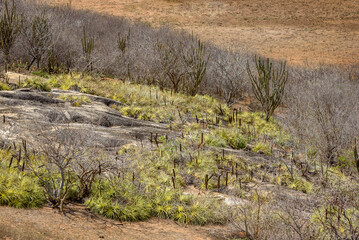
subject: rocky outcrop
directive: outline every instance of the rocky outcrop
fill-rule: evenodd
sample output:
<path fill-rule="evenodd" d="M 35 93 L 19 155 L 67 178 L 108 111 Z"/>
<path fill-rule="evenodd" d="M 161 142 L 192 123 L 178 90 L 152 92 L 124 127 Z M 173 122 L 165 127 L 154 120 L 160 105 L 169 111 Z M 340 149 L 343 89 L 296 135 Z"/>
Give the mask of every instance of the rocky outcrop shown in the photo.
<path fill-rule="evenodd" d="M 28 89 L 19 89 L 15 91 L 0 91 L 0 113 L 2 117 L 0 127 L 3 140 L 9 140 L 21 137 L 25 134 L 35 136 L 40 129 L 43 130 L 53 125 L 70 127 L 82 131 L 91 131 L 96 138 L 104 147 L 109 148 L 117 147 L 126 144 L 136 142 L 147 143 L 151 133 L 155 133 L 164 134 L 169 132 L 164 124 L 157 124 L 152 122 L 136 120 L 122 115 L 116 110 L 110 107 L 113 105 L 121 105 L 122 103 L 106 98 L 84 94 L 75 91 L 53 90 L 50 92 L 40 92 Z M 77 107 L 73 106 L 70 102 L 59 99 L 59 95 L 66 95 L 86 97 L 91 100 Z"/>

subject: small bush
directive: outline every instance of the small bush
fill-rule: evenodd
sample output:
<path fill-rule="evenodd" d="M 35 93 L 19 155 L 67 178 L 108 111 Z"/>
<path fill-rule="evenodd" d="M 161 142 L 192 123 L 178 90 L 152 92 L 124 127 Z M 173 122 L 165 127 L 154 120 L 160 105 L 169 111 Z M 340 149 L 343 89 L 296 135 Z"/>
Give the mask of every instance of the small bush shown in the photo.
<path fill-rule="evenodd" d="M 99 214 L 109 218 L 116 219 L 122 221 L 138 221 L 148 219 L 151 215 L 151 205 L 147 199 L 143 196 L 141 194 L 131 182 L 123 181 L 114 181 L 117 185 L 112 185 L 110 181 L 105 180 L 103 181 L 97 181 L 93 188 L 94 190 L 91 196 L 85 203 L 92 211 Z"/>
<path fill-rule="evenodd" d="M 5 205 L 17 208 L 37 208 L 42 206 L 45 202 L 45 197 L 42 188 L 36 179 L 25 173 L 20 172 L 15 169 L 6 169 L 2 168 L 4 169 L 0 169 L 0 205 Z"/>
<path fill-rule="evenodd" d="M 215 140 L 211 141 L 214 142 L 221 143 L 222 145 L 222 146 L 221 146 L 217 144 L 218 147 L 224 147 L 223 145 L 225 143 L 225 146 L 228 145 L 233 148 L 236 149 L 246 148 L 247 143 L 246 141 L 238 130 L 239 129 L 231 128 L 221 128 L 216 130 L 215 130 L 212 136 Z"/>
<path fill-rule="evenodd" d="M 297 176 L 294 176 L 293 179 L 289 173 L 285 173 L 272 179 L 272 181 L 273 183 L 283 185 L 288 187 L 297 191 L 301 191 L 301 192 L 309 194 L 313 192 L 314 188 L 313 184 L 309 182 L 301 177 Z"/>
<path fill-rule="evenodd" d="M 245 148 L 247 144 L 245 139 L 240 135 L 236 135 L 228 139 L 228 142 L 231 147 L 235 149 L 240 149 Z"/>
<path fill-rule="evenodd" d="M 210 136 L 206 136 L 205 141 L 207 145 L 214 147 L 226 147 L 227 145 L 227 141 L 224 139 L 217 136 L 209 135 Z"/>
<path fill-rule="evenodd" d="M 357 194 L 358 192 L 358 186 L 345 186 L 346 190 L 341 186 L 336 186 L 335 189 L 325 196 L 325 201 L 321 206 L 316 209 L 312 215 L 311 222 L 319 231 L 320 235 L 320 239 L 359 239 L 359 233 L 358 229 L 359 223 L 359 202 Z"/>
<path fill-rule="evenodd" d="M 182 223 L 189 224 L 203 225 L 211 223 L 215 223 L 224 224 L 228 219 L 228 210 L 226 206 L 220 205 L 219 201 L 215 199 L 209 198 L 204 199 L 199 197 L 198 198 L 190 195 L 185 195 L 180 192 L 175 191 L 166 189 L 161 191 L 157 192 L 153 198 L 153 203 L 154 215 L 158 217 L 165 218 L 170 218 Z"/>
<path fill-rule="evenodd" d="M 85 96 L 68 95 L 60 95 L 59 98 L 63 100 L 71 102 L 71 104 L 75 107 L 79 107 L 83 104 L 89 103 L 91 102 L 89 98 Z"/>
<path fill-rule="evenodd" d="M 271 148 L 268 144 L 261 142 L 259 142 L 255 144 L 252 150 L 254 152 L 260 152 L 266 155 L 270 156 L 272 154 L 271 149 Z"/>
<path fill-rule="evenodd" d="M 33 78 L 35 79 L 26 79 L 25 81 L 21 82 L 20 86 L 24 88 L 29 88 L 40 91 L 44 91 L 48 92 L 51 91 L 51 87 L 50 86 L 46 81 L 39 79 Z"/>
<path fill-rule="evenodd" d="M 242 122 L 251 127 L 254 127 L 257 134 L 262 134 L 267 136 L 268 137 L 272 138 L 276 137 L 281 134 L 282 136 L 280 137 L 285 138 L 285 139 L 289 137 L 287 136 L 283 133 L 281 133 L 281 128 L 271 117 L 267 122 L 263 117 L 264 113 L 260 112 L 242 112 L 239 116 L 242 120 Z"/>
<path fill-rule="evenodd" d="M 0 82 L 0 91 L 3 91 L 6 90 L 4 91 L 11 90 L 11 88 L 8 84 Z"/>
<path fill-rule="evenodd" d="M 64 74 L 66 75 L 55 75 L 49 78 L 48 82 L 52 87 L 57 88 L 64 90 L 72 90 L 90 94 L 95 94 L 95 91 L 91 90 L 88 88 L 83 85 L 85 85 L 84 83 L 92 79 L 86 76 L 82 76 L 81 74 L 74 74 L 73 73 L 74 77 Z"/>
<path fill-rule="evenodd" d="M 45 78 L 49 78 L 50 76 L 50 75 L 42 71 L 32 71 L 31 74 L 39 77 Z"/>

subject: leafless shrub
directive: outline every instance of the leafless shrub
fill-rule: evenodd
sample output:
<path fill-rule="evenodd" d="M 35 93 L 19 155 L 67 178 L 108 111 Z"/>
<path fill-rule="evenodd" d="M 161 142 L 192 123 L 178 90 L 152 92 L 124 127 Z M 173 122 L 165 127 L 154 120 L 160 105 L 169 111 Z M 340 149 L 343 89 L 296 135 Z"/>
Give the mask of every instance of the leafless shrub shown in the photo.
<path fill-rule="evenodd" d="M 334 187 L 332 191 L 327 194 L 328 196 L 322 207 L 318 208 L 315 213 L 313 219 L 316 224 L 318 224 L 321 234 L 322 239 L 359 239 L 359 200 L 357 194 L 359 189 L 356 187 L 349 187 L 343 188 L 339 187 Z"/>
<path fill-rule="evenodd" d="M 44 54 L 45 54 L 49 51 L 52 37 L 51 31 L 51 27 L 47 19 L 42 15 L 33 17 L 30 21 L 25 22 L 23 26 L 23 30 L 24 38 L 26 42 L 25 48 L 32 58 L 32 61 L 27 65 L 28 71 L 36 60 L 37 68 L 40 68 L 40 63 Z"/>
<path fill-rule="evenodd" d="M 31 149 L 32 154 L 26 154 L 27 158 L 26 165 L 42 183 L 48 200 L 52 207 L 59 208 L 62 212 L 64 202 L 68 196 L 69 190 L 78 180 L 81 190 L 79 198 L 86 197 L 90 192 L 92 183 L 94 179 L 95 175 L 105 171 L 109 165 L 109 160 L 100 155 L 98 150 L 95 150 L 97 142 L 94 137 L 88 129 L 83 129 L 79 126 L 75 127 L 68 124 L 51 124 L 51 125 L 40 123 L 36 129 L 36 136 L 32 135 L 28 135 L 28 149 Z"/>
<path fill-rule="evenodd" d="M 271 209 L 268 204 L 268 196 L 256 192 L 253 196 L 250 197 L 251 201 L 247 203 L 241 204 L 238 206 L 238 210 L 236 216 L 236 221 L 235 223 L 239 229 L 245 231 L 247 238 L 255 240 L 258 239 L 277 239 L 274 234 L 276 227 L 276 217 L 274 213 Z"/>
<path fill-rule="evenodd" d="M 20 17 L 17 11 L 16 12 L 16 8 L 14 0 L 13 0 L 11 5 L 10 8 L 7 0 L 5 0 L 4 3 L 4 8 L 2 14 L 1 12 L 0 21 L 0 48 L 5 56 L 5 71 L 6 73 L 8 69 L 8 65 L 10 62 L 10 50 L 11 50 L 20 31 L 21 21 Z"/>
<path fill-rule="evenodd" d="M 317 239 L 321 239 L 317 227 L 312 225 L 311 218 L 314 207 L 307 203 L 313 200 L 309 199 L 305 200 L 300 198 L 296 198 L 289 201 L 288 199 L 277 204 L 275 208 L 277 211 L 277 215 L 279 218 L 278 222 L 284 230 L 284 235 L 289 239 L 297 239 L 304 240 Z"/>
<path fill-rule="evenodd" d="M 69 173 L 69 169 L 73 161 L 78 158 L 83 156 L 86 151 L 86 146 L 83 145 L 84 139 L 72 130 L 70 128 L 62 129 L 57 126 L 53 125 L 51 130 L 41 130 L 36 142 L 32 147 L 37 153 L 37 157 L 36 161 L 28 161 L 27 164 L 43 184 L 49 202 L 54 207 L 59 207 L 62 212 L 64 202 L 67 196 L 71 183 L 71 176 Z"/>
<path fill-rule="evenodd" d="M 159 29 L 154 29 L 144 24 L 138 23 L 131 23 L 124 19 L 101 15 L 92 12 L 75 10 L 65 6 L 52 7 L 19 0 L 15 0 L 18 12 L 28 19 L 33 19 L 38 16 L 45 18 L 50 27 L 51 45 L 42 56 L 39 64 L 41 68 L 50 72 L 68 72 L 74 70 L 81 71 L 87 64 L 80 44 L 83 37 L 82 30 L 85 26 L 87 35 L 96 39 L 96 45 L 91 55 L 91 61 L 93 69 L 93 74 L 100 74 L 116 76 L 124 80 L 134 81 L 140 83 L 156 84 L 163 88 L 173 88 L 173 84 L 178 91 L 191 92 L 211 93 L 218 87 L 218 83 L 227 82 L 221 79 L 224 74 L 220 74 L 221 69 L 217 69 L 218 75 L 207 74 L 209 66 L 218 67 L 210 62 L 215 58 L 208 59 L 209 52 L 219 53 L 223 51 L 206 43 L 199 43 L 197 38 L 182 32 L 176 32 L 166 27 Z M 16 47 L 13 52 L 14 59 L 21 59 L 28 67 L 34 59 L 27 49 L 23 49 L 23 45 L 29 45 L 25 35 L 21 35 Z M 163 45 L 165 51 L 158 51 L 159 42 Z M 171 72 L 165 67 L 169 65 L 175 70 Z M 130 41 L 127 33 L 131 29 Z M 120 51 L 116 51 L 119 47 L 119 42 L 121 46 Z M 26 32 L 32 32 L 27 27 Z M 168 60 L 170 55 L 173 60 Z M 122 33 L 119 38 L 118 32 Z M 172 55 L 167 52 L 172 51 Z M 175 62 L 177 63 L 171 66 Z"/>
<path fill-rule="evenodd" d="M 252 194 L 247 202 L 238 205 L 238 208 L 235 216 L 234 225 L 241 231 L 245 231 L 247 239 L 261 239 L 276 240 L 283 239 L 304 240 L 321 239 L 320 232 L 317 227 L 311 222 L 312 214 L 314 211 L 314 204 L 307 204 L 314 201 L 309 196 L 308 199 L 296 196 L 290 196 L 286 195 L 284 199 L 279 198 L 273 199 L 269 198 L 271 194 L 265 194 L 256 192 Z"/>
<path fill-rule="evenodd" d="M 357 84 L 347 80 L 337 72 L 332 72 L 329 70 L 319 69 L 316 71 L 293 71 L 295 82 L 290 83 L 287 98 L 287 104 L 290 110 L 286 117 L 293 131 L 294 135 L 308 144 L 312 148 L 319 153 L 321 172 L 324 176 L 328 167 L 337 163 L 337 159 L 343 150 L 350 149 L 354 139 L 358 134 L 358 122 L 359 118 L 358 103 L 358 91 Z"/>
<path fill-rule="evenodd" d="M 185 47 L 181 41 L 177 43 L 173 40 L 167 40 L 166 43 L 157 43 L 157 47 L 160 57 L 160 63 L 163 70 L 172 90 L 175 92 L 179 92 L 181 90 L 181 86 L 184 82 L 187 74 L 187 71 L 183 57 L 184 53 L 183 51 Z M 164 88 L 168 83 L 160 80 L 158 83 L 161 88 Z"/>
<path fill-rule="evenodd" d="M 113 157 L 104 151 L 99 149 L 92 146 L 85 151 L 83 155 L 72 161 L 71 166 L 71 171 L 75 174 L 78 179 L 81 191 L 77 197 L 78 200 L 81 200 L 89 196 L 91 192 L 93 182 L 95 181 L 96 176 L 103 174 L 110 170 L 114 168 L 115 166 L 113 162 Z"/>
<path fill-rule="evenodd" d="M 215 88 L 213 94 L 217 95 L 224 99 L 229 106 L 233 105 L 241 99 L 248 90 L 248 83 L 245 78 L 245 58 L 242 54 L 223 50 L 223 51 L 214 50 L 208 68 L 208 76 L 215 84 Z"/>

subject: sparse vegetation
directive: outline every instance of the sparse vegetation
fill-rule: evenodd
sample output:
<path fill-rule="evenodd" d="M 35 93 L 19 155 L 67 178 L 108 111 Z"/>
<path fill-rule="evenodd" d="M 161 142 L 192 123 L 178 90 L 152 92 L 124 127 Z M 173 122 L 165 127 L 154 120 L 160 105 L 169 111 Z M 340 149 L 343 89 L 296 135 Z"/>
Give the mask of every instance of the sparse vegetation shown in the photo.
<path fill-rule="evenodd" d="M 89 104 L 88 98 L 81 96 L 81 92 L 94 94 L 122 102 L 125 105 L 111 105 L 120 112 L 139 119 L 163 122 L 178 132 L 180 136 L 151 134 L 148 139 L 151 143 L 151 148 L 133 144 L 118 148 L 113 152 L 98 152 L 98 145 L 86 144 L 97 142 L 89 130 L 84 137 L 70 128 L 66 130 L 54 129 L 51 134 L 69 136 L 70 141 L 59 145 L 64 150 L 68 147 L 76 151 L 74 156 L 57 154 L 56 140 L 41 140 L 47 138 L 46 130 L 37 131 L 37 143 L 27 143 L 28 152 L 32 154 L 27 157 L 23 146 L 22 158 L 27 159 L 24 173 L 37 180 L 40 186 L 45 189 L 45 194 L 39 195 L 40 199 L 47 199 L 55 208 L 72 201 L 81 201 L 92 211 L 107 217 L 123 221 L 137 221 L 147 219 L 153 216 L 172 219 L 187 224 L 201 224 L 215 223 L 224 224 L 229 221 L 234 221 L 241 230 L 247 231 L 247 237 L 255 240 L 273 233 L 273 229 L 283 222 L 291 213 L 276 206 L 267 212 L 274 203 L 269 198 L 262 203 L 262 195 L 260 210 L 248 210 L 247 204 L 233 216 L 233 208 L 212 197 L 193 196 L 184 191 L 190 185 L 201 191 L 218 192 L 236 197 L 236 201 L 249 200 L 253 197 L 257 204 L 251 185 L 263 181 L 267 181 L 282 188 L 292 189 L 297 194 L 304 194 L 309 198 L 315 197 L 316 190 L 321 188 L 309 171 L 317 171 L 312 168 L 303 166 L 304 161 L 289 151 L 294 151 L 298 143 L 272 118 L 267 121 L 261 112 L 253 113 L 235 111 L 223 106 L 223 103 L 208 96 L 197 95 L 192 97 L 149 86 L 128 83 L 98 78 L 74 73 L 71 75 L 50 75 L 48 79 L 41 80 L 53 88 L 68 89 L 78 89 L 79 95 L 64 94 L 59 96 L 66 101 L 79 101 Z M 257 157 L 268 159 L 257 164 L 239 155 L 236 149 L 251 149 Z M 355 156 L 349 153 L 341 158 L 340 171 L 347 168 L 346 162 L 353 167 L 354 160 L 343 160 Z M 330 174 L 338 169 L 329 171 L 329 183 L 344 178 L 340 173 Z M 283 231 L 295 238 L 297 233 L 289 227 Z M 315 209 L 307 207 L 308 212 L 314 217 Z M 315 152 L 308 152 L 308 158 L 316 157 Z M 299 217 L 306 224 L 311 219 Z M 313 234 L 307 228 L 302 234 Z M 56 183 L 50 189 L 47 183 Z M 50 168 L 38 168 L 41 164 Z M 62 184 L 61 195 L 57 195 Z M 172 113 L 165 117 L 162 113 Z M 65 160 L 65 164 L 55 165 Z M 34 81 L 30 77 L 27 82 Z M 65 175 L 61 178 L 61 170 Z"/>
<path fill-rule="evenodd" d="M 53 8 L 18 0 L 19 13 L 15 12 L 15 2 L 9 9 L 7 1 L 0 3 L 5 6 L 0 27 L 0 39 L 10 38 L 7 45 L 1 40 L 6 66 L 11 62 L 10 51 L 16 40 L 27 40 L 27 48 L 17 48 L 13 56 L 24 61 L 16 66 L 31 69 L 35 60 L 37 67 L 32 76 L 16 84 L 6 81 L 0 84 L 0 89 L 30 88 L 15 92 L 17 101 L 24 101 L 25 91 L 36 90 L 29 100 L 46 101 L 66 107 L 65 100 L 73 105 L 63 113 L 40 111 L 44 118 L 38 118 L 39 124 L 28 132 L 16 132 L 17 122 L 8 123 L 7 116 L 3 115 L 3 134 L 0 153 L 0 204 L 22 208 L 40 207 L 46 202 L 62 212 L 67 203 L 76 201 L 86 205 L 92 212 L 121 221 L 139 221 L 153 217 L 168 218 L 186 224 L 224 224 L 231 222 L 249 239 L 356 239 L 358 235 L 358 197 L 352 194 L 357 192 L 359 163 L 357 146 L 358 124 L 358 83 L 341 70 L 287 68 L 284 63 L 276 63 L 269 59 L 255 58 L 256 75 L 246 57 L 237 52 L 225 51 L 202 42 L 196 37 L 173 32 L 166 28 L 159 29 L 68 8 Z M 76 114 L 77 109 L 89 109 L 94 102 L 101 105 L 109 113 L 125 119 L 127 126 L 142 123 L 155 126 L 156 132 L 143 132 L 140 128 L 134 133 L 128 133 L 130 140 L 125 144 L 116 142 L 105 147 L 96 137 L 104 137 L 89 128 L 79 128 L 81 124 L 94 127 L 98 125 L 111 131 L 112 123 L 102 123 L 102 116 L 86 122 L 84 117 Z M 241 105 L 236 104 L 245 97 L 250 100 L 257 98 L 263 111 L 242 111 Z M 23 35 L 18 35 L 21 14 L 30 22 L 22 25 Z M 281 104 L 285 105 L 278 118 L 274 112 Z M 125 131 L 119 123 L 115 130 Z M 253 96 L 247 89 L 252 84 Z M 246 68 L 249 79 L 243 76 Z M 12 132 L 16 137 L 5 137 Z"/>

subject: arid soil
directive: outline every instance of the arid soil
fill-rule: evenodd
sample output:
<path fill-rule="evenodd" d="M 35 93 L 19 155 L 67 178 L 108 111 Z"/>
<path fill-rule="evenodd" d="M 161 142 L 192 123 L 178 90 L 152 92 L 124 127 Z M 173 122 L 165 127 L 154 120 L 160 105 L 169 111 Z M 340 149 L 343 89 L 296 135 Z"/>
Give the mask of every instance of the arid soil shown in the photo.
<path fill-rule="evenodd" d="M 131 223 L 129 222 L 120 222 L 102 218 L 91 213 L 82 206 L 74 205 L 69 205 L 64 214 L 59 214 L 57 211 L 47 207 L 35 210 L 30 210 L 18 209 L 7 207 L 0 207 L 0 239 L 15 240 L 21 240 L 25 239 L 34 240 L 67 239 L 86 240 L 98 239 L 145 240 L 165 239 L 168 240 L 192 240 L 221 239 L 231 232 L 230 229 L 222 226 L 189 226 L 176 224 L 174 221 L 155 218 L 142 222 Z"/>
<path fill-rule="evenodd" d="M 87 9 L 116 16 L 122 16 L 131 20 L 145 22 L 155 27 L 162 26 L 168 24 L 177 29 L 183 29 L 198 35 L 203 39 L 224 47 L 234 49 L 242 49 L 246 51 L 259 53 L 269 57 L 286 60 L 292 64 L 309 65 L 316 64 L 359 64 L 359 3 L 355 0 L 250 0 L 135 0 L 113 0 L 109 1 L 101 0 L 55 0 L 53 1 L 44 1 L 53 4 L 68 4 L 77 9 Z"/>

